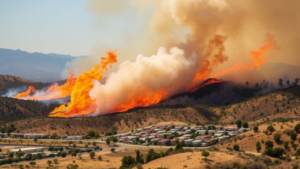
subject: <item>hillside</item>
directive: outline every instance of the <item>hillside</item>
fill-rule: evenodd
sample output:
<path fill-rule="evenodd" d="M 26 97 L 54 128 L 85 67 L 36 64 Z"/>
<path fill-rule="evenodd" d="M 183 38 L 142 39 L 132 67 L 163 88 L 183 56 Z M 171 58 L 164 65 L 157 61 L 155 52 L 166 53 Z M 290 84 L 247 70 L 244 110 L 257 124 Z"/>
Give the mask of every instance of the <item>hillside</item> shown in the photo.
<path fill-rule="evenodd" d="M 119 132 L 127 132 L 133 129 L 139 128 L 144 126 L 148 126 L 160 122 L 166 122 L 164 121 L 173 122 L 171 121 L 177 122 L 179 121 L 193 124 L 194 123 L 208 123 L 217 119 L 217 115 L 211 113 L 209 109 L 206 109 L 200 106 L 195 107 L 177 108 L 150 108 L 137 110 L 133 110 L 129 112 L 93 117 L 62 118 L 36 118 L 28 120 L 27 119 L 21 120 L 14 122 L 14 124 L 20 132 L 29 132 L 46 133 L 50 134 L 55 133 L 59 135 L 67 135 L 68 132 L 71 135 L 80 135 L 85 134 L 87 130 L 93 129 L 100 133 L 104 134 L 109 131 L 117 130 Z"/>
<path fill-rule="evenodd" d="M 14 99 L 12 98 L 6 98 L 0 97 L 0 122 L 3 123 L 22 119 L 35 118 L 43 117 L 47 116 L 50 111 L 57 105 L 54 105 L 46 106 L 40 103 L 32 101 Z"/>
<path fill-rule="evenodd" d="M 33 53 L 29 53 L 25 51 L 17 50 L 13 50 L 0 48 L 0 74 L 16 76 L 34 81 L 47 82 L 61 80 L 60 74 L 65 67 L 66 63 L 71 61 L 76 58 L 68 55 L 50 54 L 37 53 L 37 52 Z"/>
<path fill-rule="evenodd" d="M 222 107 L 217 111 L 221 111 L 221 117 L 219 120 L 220 123 L 225 123 L 229 124 L 236 121 L 236 120 L 240 119 L 244 121 L 255 121 L 257 120 L 266 122 L 278 117 L 287 118 L 294 118 L 298 119 L 300 111 L 300 86 L 299 86 L 289 88 L 280 90 L 266 94 L 257 96 L 238 103 L 227 106 Z"/>
<path fill-rule="evenodd" d="M 13 122 L 19 131 L 24 132 L 38 132 L 51 134 L 55 133 L 59 135 L 67 135 L 68 132 L 71 135 L 84 134 L 88 129 L 93 129 L 101 133 L 105 133 L 108 131 L 116 130 L 120 133 L 129 131 L 129 130 L 147 126 L 161 122 L 184 122 L 188 124 L 198 124 L 211 123 L 232 124 L 239 119 L 250 122 L 250 124 L 259 123 L 267 123 L 277 119 L 280 117 L 287 119 L 292 118 L 299 119 L 298 115 L 300 108 L 300 98 L 299 96 L 300 86 L 277 91 L 267 94 L 255 97 L 239 103 L 226 106 L 216 107 L 210 107 L 204 104 L 190 105 L 150 107 L 146 108 L 139 108 L 126 112 L 106 115 L 95 117 L 54 118 L 47 118 L 48 113 L 52 110 L 50 107 L 44 107 L 39 104 L 34 103 L 36 107 L 36 112 L 38 115 L 38 110 L 43 111 L 40 116 L 29 120 L 26 119 Z M 277 108 L 274 106 L 275 102 L 280 112 L 277 112 Z M 12 99 L 12 101 L 16 102 L 19 100 Z M 28 117 L 33 117 L 31 113 Z M 13 114 L 13 110 L 11 110 L 11 115 Z M 7 116 L 7 118 L 16 116 Z"/>
<path fill-rule="evenodd" d="M 227 140 L 222 141 L 220 145 L 219 144 L 217 148 L 225 150 L 227 147 L 231 147 L 235 144 L 239 144 L 240 150 L 251 152 L 257 152 L 256 147 L 256 142 L 260 142 L 262 146 L 261 145 L 262 148 L 260 152 L 264 152 L 265 148 L 264 143 L 268 140 L 274 142 L 274 148 L 279 147 L 284 148 L 284 144 L 283 146 L 284 141 L 291 141 L 289 134 L 294 128 L 294 126 L 300 122 L 295 120 L 291 120 L 288 122 L 271 122 L 273 123 L 268 124 L 264 124 L 258 125 L 259 130 L 258 131 L 258 132 L 251 131 L 243 133 L 237 136 Z M 290 156 L 294 156 L 296 150 L 300 148 L 300 144 L 296 139 L 292 146 L 291 143 L 286 150 L 287 150 L 287 152 Z M 265 134 L 264 131 L 266 131 L 268 126 L 270 125 L 272 124 L 275 130 L 273 133 L 269 133 Z M 273 138 L 274 133 L 278 133 L 281 135 L 280 140 L 277 144 Z M 299 133 L 298 136 L 299 138 Z"/>
<path fill-rule="evenodd" d="M 50 84 L 48 83 L 35 82 L 24 79 L 18 77 L 7 75 L 0 75 L 0 95 L 4 94 L 10 89 L 18 88 L 22 87 L 26 87 L 30 85 L 34 86 L 36 89 L 40 89 Z"/>
<path fill-rule="evenodd" d="M 24 79 L 19 77 L 7 75 L 0 75 L 0 96 L 6 93 L 10 89 L 22 88 L 25 87 L 24 90 L 25 91 L 28 86 L 33 86 L 38 90 L 47 87 L 54 83 L 45 83 L 32 81 Z M 65 83 L 66 80 L 62 80 L 60 81 L 56 81 L 56 83 L 61 84 Z"/>

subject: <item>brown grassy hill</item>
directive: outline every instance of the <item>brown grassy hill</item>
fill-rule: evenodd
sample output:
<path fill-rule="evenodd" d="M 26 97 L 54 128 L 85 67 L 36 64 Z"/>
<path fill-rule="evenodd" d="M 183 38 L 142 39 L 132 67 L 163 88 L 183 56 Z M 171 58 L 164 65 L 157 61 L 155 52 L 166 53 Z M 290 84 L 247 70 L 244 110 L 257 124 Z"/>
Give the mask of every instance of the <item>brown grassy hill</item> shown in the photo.
<path fill-rule="evenodd" d="M 54 105 L 46 106 L 40 103 L 32 101 L 13 99 L 15 98 L 8 98 L 0 97 L 0 122 L 5 123 L 3 122 L 7 122 L 28 118 L 37 118 L 46 116 L 56 105 Z"/>
<path fill-rule="evenodd" d="M 224 123 L 228 124 L 233 123 L 237 120 L 252 121 L 264 119 L 266 121 L 276 118 L 280 117 L 289 118 L 299 118 L 300 110 L 300 85 L 295 87 L 289 88 L 273 92 L 252 98 L 239 103 L 234 104 L 216 109 L 216 111 L 221 111 L 221 116 L 219 120 L 220 123 Z"/>
<path fill-rule="evenodd" d="M 28 119 L 20 120 L 13 123 L 19 131 L 25 133 L 30 132 L 45 133 L 50 134 L 55 133 L 59 135 L 79 135 L 86 134 L 87 131 L 91 129 L 95 130 L 101 134 L 103 134 L 109 131 L 116 130 L 120 133 L 121 132 L 127 132 L 133 129 L 139 128 L 144 126 L 148 126 L 159 122 L 172 121 L 177 122 L 177 121 L 189 123 L 207 123 L 216 119 L 218 119 L 216 115 L 207 113 L 209 110 L 199 107 L 196 108 L 189 107 L 185 108 L 151 108 L 139 110 L 135 110 L 128 112 L 101 116 L 95 117 L 87 117 L 65 118 L 38 118 L 27 120 Z"/>
<path fill-rule="evenodd" d="M 5 75 L 0 75 L 0 95 L 6 93 L 8 89 L 21 87 L 26 86 L 32 85 L 33 86 L 37 89 L 40 89 L 50 84 L 47 83 L 35 82 L 20 78 L 15 76 Z"/>
<path fill-rule="evenodd" d="M 0 75 L 0 95 L 4 94 L 10 89 L 17 88 L 25 86 L 29 86 L 29 85 L 33 86 L 37 89 L 41 89 L 46 87 L 54 83 L 47 83 L 37 82 L 31 81 L 14 76 L 6 75 Z M 65 83 L 66 80 L 60 80 L 62 81 L 57 81 L 58 84 L 62 84 Z"/>
<path fill-rule="evenodd" d="M 13 120 L 29 117 L 33 117 L 37 114 L 39 117 L 28 120 L 26 119 L 15 122 L 16 127 L 23 132 L 38 132 L 51 134 L 56 132 L 58 135 L 75 134 L 84 134 L 87 130 L 92 129 L 96 130 L 100 133 L 105 133 L 108 131 L 116 130 L 119 132 L 126 132 L 130 130 L 146 126 L 160 122 L 166 122 L 171 121 L 184 122 L 192 124 L 201 123 L 201 124 L 208 123 L 232 124 L 239 119 L 250 122 L 250 124 L 256 123 L 258 124 L 270 122 L 273 120 L 280 120 L 284 119 L 299 118 L 298 115 L 300 107 L 300 86 L 277 91 L 250 99 L 240 103 L 234 104 L 224 107 L 211 107 L 204 105 L 189 105 L 178 107 L 156 107 L 140 108 L 123 113 L 120 113 L 95 117 L 60 118 L 47 118 L 48 114 L 52 109 L 33 102 L 33 108 L 26 112 L 35 112 L 33 113 L 25 113 L 25 115 L 13 115 L 16 108 L 10 111 L 10 116 L 7 112 L 6 118 L 8 119 L 13 117 Z M 19 100 L 10 100 L 16 102 Z M 25 102 L 30 104 L 30 101 Z"/>
<path fill-rule="evenodd" d="M 256 132 L 252 131 L 246 132 L 235 137 L 233 137 L 228 140 L 226 140 L 222 141 L 218 148 L 224 150 L 228 147 L 232 148 L 234 144 L 238 144 L 240 148 L 240 150 L 252 152 L 256 152 L 256 143 L 259 142 L 261 143 L 261 148 L 262 148 L 260 152 L 264 152 L 265 148 L 264 142 L 268 140 L 273 141 L 274 145 L 274 148 L 279 147 L 284 148 L 283 143 L 285 141 L 291 141 L 291 139 L 289 135 L 290 131 L 293 130 L 295 125 L 299 123 L 300 123 L 300 121 L 294 121 L 292 120 L 288 122 L 275 122 L 268 124 L 262 124 L 258 126 L 260 131 Z M 289 148 L 285 150 L 289 155 L 294 156 L 296 150 L 300 148 L 300 136 L 298 133 L 298 140 L 295 141 L 293 145 L 289 144 Z M 266 131 L 269 125 L 273 125 L 273 126 L 276 130 L 272 133 L 268 133 L 266 134 L 262 131 Z M 273 135 L 276 133 L 280 133 L 281 137 L 280 142 L 276 143 L 274 140 Z"/>

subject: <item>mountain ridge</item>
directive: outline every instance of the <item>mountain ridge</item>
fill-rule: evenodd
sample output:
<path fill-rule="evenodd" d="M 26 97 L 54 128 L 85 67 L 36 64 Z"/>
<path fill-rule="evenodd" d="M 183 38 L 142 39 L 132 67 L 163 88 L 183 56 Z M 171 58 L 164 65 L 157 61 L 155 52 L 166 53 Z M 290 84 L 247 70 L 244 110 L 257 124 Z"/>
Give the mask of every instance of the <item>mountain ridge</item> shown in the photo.
<path fill-rule="evenodd" d="M 27 79 L 33 81 L 44 82 L 48 82 L 62 80 L 62 77 L 60 76 L 61 72 L 65 69 L 65 65 L 78 57 L 73 56 L 51 53 L 47 54 L 35 52 L 31 53 L 25 51 L 19 50 L 15 50 L 0 48 L 0 74 L 16 76 Z"/>

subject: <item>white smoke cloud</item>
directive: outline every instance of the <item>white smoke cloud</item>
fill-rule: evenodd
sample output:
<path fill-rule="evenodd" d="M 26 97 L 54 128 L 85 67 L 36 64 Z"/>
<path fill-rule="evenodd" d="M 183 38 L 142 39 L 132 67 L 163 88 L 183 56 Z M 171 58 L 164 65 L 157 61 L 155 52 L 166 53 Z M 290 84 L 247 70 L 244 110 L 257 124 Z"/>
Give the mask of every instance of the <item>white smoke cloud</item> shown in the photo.
<path fill-rule="evenodd" d="M 184 56 L 184 51 L 176 47 L 171 48 L 169 52 L 164 48 L 160 47 L 158 50 L 157 54 L 149 57 L 141 55 L 137 56 L 136 60 L 133 62 L 126 61 L 119 65 L 117 71 L 109 74 L 105 84 L 95 81 L 94 83 L 94 87 L 90 92 L 90 97 L 97 100 L 96 101 L 98 108 L 96 113 L 101 114 L 109 112 L 113 112 L 116 107 L 122 104 L 125 104 L 132 100 L 132 98 L 137 98 L 142 95 L 149 92 L 152 97 L 163 91 L 168 94 L 165 95 L 166 98 L 180 91 L 184 90 L 187 84 L 192 81 L 197 69 L 195 62 L 197 58 L 195 54 L 188 58 Z"/>

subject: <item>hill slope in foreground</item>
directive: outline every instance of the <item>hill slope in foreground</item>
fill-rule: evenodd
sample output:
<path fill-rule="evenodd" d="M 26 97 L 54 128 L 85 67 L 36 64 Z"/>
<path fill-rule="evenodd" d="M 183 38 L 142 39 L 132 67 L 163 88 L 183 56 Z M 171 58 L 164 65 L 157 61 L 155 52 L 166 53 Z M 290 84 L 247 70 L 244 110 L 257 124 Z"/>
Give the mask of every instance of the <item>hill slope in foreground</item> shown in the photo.
<path fill-rule="evenodd" d="M 263 123 L 282 118 L 289 119 L 299 119 L 300 107 L 300 86 L 296 86 L 291 88 L 280 90 L 263 95 L 254 97 L 241 102 L 225 106 L 217 107 L 211 107 L 203 104 L 183 105 L 178 106 L 138 108 L 127 112 L 100 116 L 96 117 L 85 117 L 63 118 L 47 118 L 47 114 L 41 113 L 36 117 L 37 112 L 47 112 L 45 108 L 37 108 L 42 105 L 31 105 L 37 110 L 35 113 L 32 109 L 27 117 L 31 117 L 31 119 L 18 120 L 13 122 L 19 132 L 29 133 L 27 132 L 45 133 L 50 134 L 55 133 L 59 135 L 80 135 L 85 134 L 88 130 L 93 129 L 101 134 L 108 131 L 117 130 L 118 133 L 123 132 L 161 122 L 183 122 L 189 124 L 217 123 L 222 124 L 233 124 L 236 120 L 249 121 L 247 122 L 255 121 L 258 123 Z M 12 99 L 14 103 L 22 104 L 20 103 L 24 101 Z M 4 116 L 7 117 L 15 117 L 14 113 L 12 110 L 10 116 Z M 1 103 L 2 107 L 7 107 L 7 105 Z M 2 113 L 0 116 L 3 117 Z"/>

